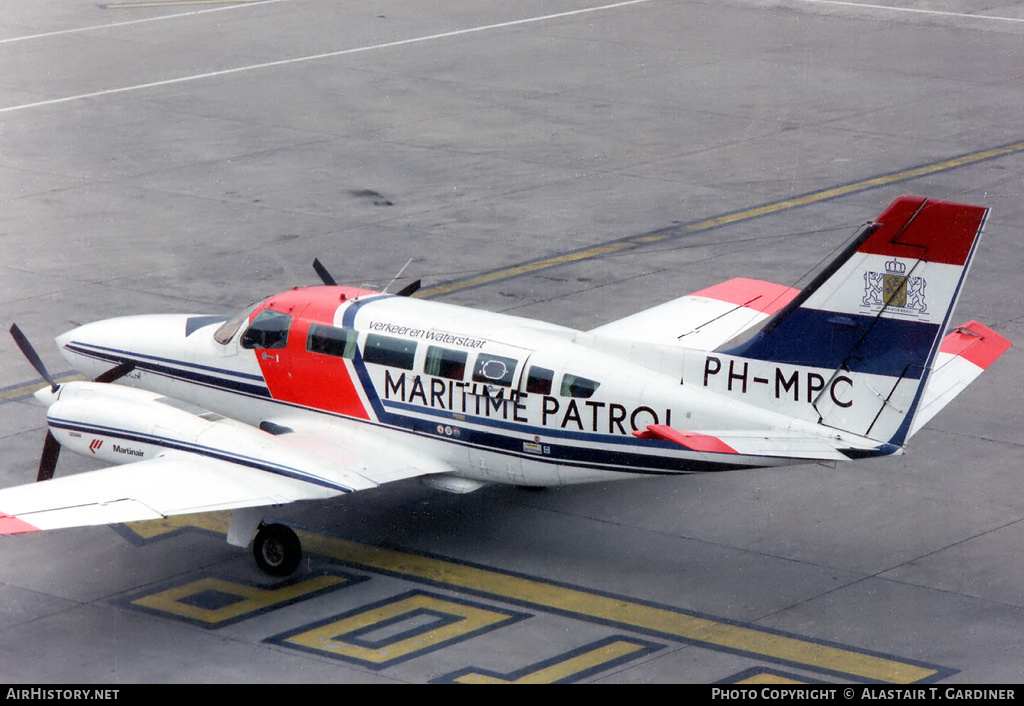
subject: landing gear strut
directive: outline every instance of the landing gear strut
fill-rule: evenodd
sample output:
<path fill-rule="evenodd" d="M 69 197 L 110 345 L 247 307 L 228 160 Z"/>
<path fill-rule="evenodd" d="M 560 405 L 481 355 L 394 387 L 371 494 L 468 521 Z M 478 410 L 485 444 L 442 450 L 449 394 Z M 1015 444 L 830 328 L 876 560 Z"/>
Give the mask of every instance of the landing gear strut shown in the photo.
<path fill-rule="evenodd" d="M 254 539 L 253 546 L 253 552 L 256 563 L 263 572 L 272 576 L 283 577 L 291 575 L 297 568 L 301 560 L 302 552 L 300 540 L 293 530 L 283 524 L 261 524 Z"/>

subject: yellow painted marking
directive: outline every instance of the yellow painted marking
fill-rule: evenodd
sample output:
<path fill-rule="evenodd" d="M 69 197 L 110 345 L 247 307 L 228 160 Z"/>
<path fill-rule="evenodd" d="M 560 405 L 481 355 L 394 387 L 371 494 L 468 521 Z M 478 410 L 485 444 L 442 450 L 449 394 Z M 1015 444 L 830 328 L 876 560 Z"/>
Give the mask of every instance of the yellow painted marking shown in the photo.
<path fill-rule="evenodd" d="M 460 676 L 454 680 L 459 683 L 478 684 L 551 684 L 570 677 L 579 673 L 647 649 L 647 647 L 626 641 L 619 640 L 572 657 L 513 680 L 506 680 L 498 677 L 475 673 L 471 673 Z"/>
<path fill-rule="evenodd" d="M 468 634 L 508 620 L 510 615 L 426 595 L 413 595 L 394 602 L 372 608 L 285 639 L 282 644 L 292 644 L 314 650 L 327 652 L 340 657 L 380 665 L 409 656 L 422 650 L 435 648 L 443 643 L 459 639 Z M 460 620 L 375 648 L 344 641 L 345 634 L 370 628 L 424 610 L 461 617 Z"/>
<path fill-rule="evenodd" d="M 144 539 L 149 539 L 185 528 L 196 528 L 226 535 L 230 524 L 230 512 L 213 512 L 209 513 L 185 515 L 169 517 L 161 520 L 154 520 L 125 523 L 135 534 Z"/>
<path fill-rule="evenodd" d="M 30 396 L 40 389 L 48 385 L 42 382 L 37 381 L 29 383 L 0 392 L 0 402 Z M 68 382 L 85 380 L 86 378 L 79 374 L 72 374 L 61 377 L 54 378 L 55 382 L 62 384 Z"/>
<path fill-rule="evenodd" d="M 941 172 L 981 161 L 1024 151 L 1024 141 L 986 150 L 840 186 L 834 187 L 721 216 L 657 233 L 629 238 L 502 269 L 479 275 L 421 289 L 411 296 L 422 298 L 439 296 L 536 272 L 542 270 L 647 245 L 778 212 L 924 176 Z"/>
<path fill-rule="evenodd" d="M 789 678 L 769 672 L 763 672 L 735 682 L 737 684 L 805 684 L 805 682 Z"/>
<path fill-rule="evenodd" d="M 297 598 L 348 582 L 346 577 L 327 575 L 273 589 L 267 589 L 235 583 L 224 579 L 208 577 L 134 600 L 132 604 L 213 625 L 240 617 L 247 614 L 267 609 L 275 605 L 293 601 Z M 207 591 L 213 591 L 241 597 L 239 601 L 214 609 L 206 609 L 184 602 L 188 597 Z"/>
<path fill-rule="evenodd" d="M 890 659 L 767 632 L 750 627 L 738 626 L 631 601 L 626 598 L 597 595 L 583 590 L 553 585 L 542 581 L 368 545 L 300 530 L 301 541 L 308 551 L 353 564 L 506 599 L 579 616 L 585 619 L 596 619 L 722 648 L 778 659 L 823 670 L 891 683 L 913 683 L 934 675 L 935 670 Z"/>

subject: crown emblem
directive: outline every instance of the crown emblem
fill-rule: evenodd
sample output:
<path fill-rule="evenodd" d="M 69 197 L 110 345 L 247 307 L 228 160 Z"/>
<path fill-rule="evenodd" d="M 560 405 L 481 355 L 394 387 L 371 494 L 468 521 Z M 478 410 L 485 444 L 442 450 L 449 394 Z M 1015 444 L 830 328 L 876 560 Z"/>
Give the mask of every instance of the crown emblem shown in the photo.
<path fill-rule="evenodd" d="M 894 259 L 890 261 L 885 261 L 885 268 L 888 273 L 902 275 L 906 273 L 906 265 Z"/>

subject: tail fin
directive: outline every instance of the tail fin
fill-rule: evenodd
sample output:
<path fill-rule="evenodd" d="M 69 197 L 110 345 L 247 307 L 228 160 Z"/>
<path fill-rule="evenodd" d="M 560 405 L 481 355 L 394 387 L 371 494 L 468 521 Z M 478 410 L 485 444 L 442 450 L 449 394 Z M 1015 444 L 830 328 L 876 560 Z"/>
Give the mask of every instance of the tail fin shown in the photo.
<path fill-rule="evenodd" d="M 814 281 L 746 343 L 721 353 L 747 360 L 762 370 L 765 362 L 775 365 L 775 399 L 771 404 L 810 403 L 821 424 L 886 443 L 902 446 L 910 434 L 923 392 L 969 268 L 988 212 L 986 208 L 914 197 L 899 197 L 845 249 Z"/>

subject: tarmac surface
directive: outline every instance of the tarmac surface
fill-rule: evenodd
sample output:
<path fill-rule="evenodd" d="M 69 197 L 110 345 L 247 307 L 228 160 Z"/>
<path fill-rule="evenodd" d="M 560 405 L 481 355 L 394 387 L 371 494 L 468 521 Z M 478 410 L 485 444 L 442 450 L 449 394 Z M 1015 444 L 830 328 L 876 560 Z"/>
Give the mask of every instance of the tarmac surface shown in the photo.
<path fill-rule="evenodd" d="M 428 297 L 587 329 L 732 277 L 748 276 L 796 286 L 896 196 L 907 193 L 991 206 L 992 214 L 954 321 L 978 319 L 1014 341 L 1024 340 L 1024 198 L 1024 9 L 1018 3 L 969 0 L 891 2 L 634 0 L 610 5 L 597 0 L 496 3 L 294 0 L 235 3 L 104 4 L 7 3 L 0 24 L 0 324 L 21 326 L 53 371 L 68 371 L 51 338 L 83 322 L 135 313 L 231 313 L 270 293 L 318 281 L 309 264 L 318 256 L 341 282 L 382 287 L 412 258 L 401 282 L 422 277 Z M 457 497 L 408 481 L 325 504 L 275 509 L 273 515 L 302 527 L 308 559 L 285 585 L 260 575 L 249 554 L 224 543 L 225 517 L 194 516 L 167 522 L 0 537 L 0 683 L 569 681 L 590 682 L 1020 682 L 1024 677 L 1024 509 L 1021 354 L 1015 346 L 913 440 L 907 456 L 831 466 L 814 465 L 532 491 L 494 486 Z M 45 411 L 30 398 L 36 375 L 7 335 L 0 337 L 0 487 L 32 481 L 45 431 Z M 58 475 L 91 469 L 88 460 L 64 453 Z"/>

